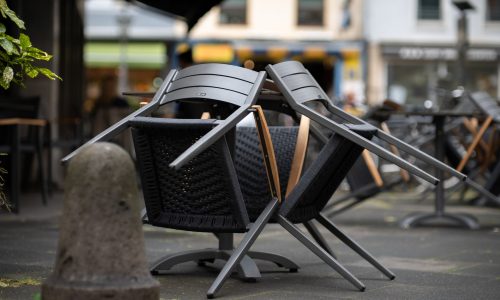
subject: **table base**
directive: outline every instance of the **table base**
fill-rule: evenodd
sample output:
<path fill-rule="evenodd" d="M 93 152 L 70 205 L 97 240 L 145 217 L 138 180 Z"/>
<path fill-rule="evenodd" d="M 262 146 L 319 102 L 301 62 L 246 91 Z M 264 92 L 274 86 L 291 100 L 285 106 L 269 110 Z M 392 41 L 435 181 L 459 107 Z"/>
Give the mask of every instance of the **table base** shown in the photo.
<path fill-rule="evenodd" d="M 433 212 L 431 213 L 417 213 L 411 214 L 407 216 L 399 223 L 401 227 L 406 229 L 419 226 L 419 225 L 432 224 L 437 222 L 446 221 L 450 221 L 455 224 L 461 226 L 466 227 L 470 229 L 479 229 L 479 224 L 476 218 L 470 215 L 466 214 L 461 214 L 439 213 Z"/>

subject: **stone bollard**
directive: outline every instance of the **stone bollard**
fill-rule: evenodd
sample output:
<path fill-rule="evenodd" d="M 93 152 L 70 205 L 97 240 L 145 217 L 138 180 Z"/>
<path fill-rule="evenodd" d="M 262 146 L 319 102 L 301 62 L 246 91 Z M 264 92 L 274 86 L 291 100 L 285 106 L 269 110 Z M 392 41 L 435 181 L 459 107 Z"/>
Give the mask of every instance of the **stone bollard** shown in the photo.
<path fill-rule="evenodd" d="M 59 243 L 54 271 L 42 285 L 42 300 L 67 299 L 76 300 L 111 299 L 129 300 L 146 299 L 159 299 L 159 283 L 149 274 L 144 248 L 144 241 L 140 217 L 137 185 L 134 165 L 129 155 L 118 146 L 110 143 L 97 143 L 87 147 L 69 163 L 65 185 L 64 204 L 60 226 Z"/>

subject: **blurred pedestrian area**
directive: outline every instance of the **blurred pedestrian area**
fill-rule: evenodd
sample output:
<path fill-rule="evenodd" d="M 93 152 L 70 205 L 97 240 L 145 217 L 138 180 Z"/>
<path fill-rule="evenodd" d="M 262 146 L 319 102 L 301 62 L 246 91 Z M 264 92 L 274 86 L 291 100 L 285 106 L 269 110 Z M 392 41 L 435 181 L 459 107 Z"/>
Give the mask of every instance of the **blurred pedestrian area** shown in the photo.
<path fill-rule="evenodd" d="M 361 293 L 352 287 L 282 229 L 274 225 L 266 229 L 254 246 L 258 250 L 275 252 L 301 262 L 299 273 L 278 272 L 270 263 L 257 263 L 264 277 L 256 283 L 247 283 L 234 278 L 227 282 L 226 289 L 220 295 L 221 299 L 300 299 L 308 298 L 327 299 L 496 299 L 499 293 L 498 288 L 500 264 L 500 211 L 491 208 L 465 206 L 457 199 L 450 201 L 448 209 L 453 212 L 466 212 L 478 217 L 482 229 L 472 231 L 454 227 L 422 227 L 406 230 L 400 228 L 397 223 L 408 214 L 417 211 L 431 211 L 433 200 L 410 199 L 406 193 L 392 191 L 380 194 L 376 198 L 341 215 L 334 219 L 337 224 L 373 253 L 398 276 L 393 282 L 387 280 L 358 256 L 333 237 L 324 232 L 332 248 L 342 262 L 365 282 L 368 291 Z M 20 214 L 16 215 L 1 213 L 0 267 L 2 271 L 0 293 L 0 299 L 35 299 L 40 293 L 40 284 L 53 270 L 63 195 L 59 192 L 53 196 L 48 206 L 41 205 L 38 194 L 26 194 Z M 194 263 L 186 263 L 173 268 L 168 275 L 157 277 L 161 284 L 160 299 L 202 299 L 206 290 L 221 266 L 200 268 Z M 210 234 L 161 229 L 145 225 L 144 230 L 148 262 L 153 262 L 167 252 L 172 253 L 189 249 L 200 249 L 214 246 L 216 239 Z"/>

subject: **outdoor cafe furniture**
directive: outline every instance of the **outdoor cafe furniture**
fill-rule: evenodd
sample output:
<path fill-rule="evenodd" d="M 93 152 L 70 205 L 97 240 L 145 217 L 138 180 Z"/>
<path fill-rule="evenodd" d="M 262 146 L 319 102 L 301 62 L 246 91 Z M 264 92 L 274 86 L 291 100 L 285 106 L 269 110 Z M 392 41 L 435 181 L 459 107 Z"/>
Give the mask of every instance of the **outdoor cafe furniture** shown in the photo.
<path fill-rule="evenodd" d="M 400 224 L 403 228 L 407 228 L 424 224 L 429 222 L 446 220 L 473 229 L 479 228 L 479 225 L 477 221 L 473 216 L 466 214 L 451 213 L 445 212 L 445 192 L 444 185 L 440 184 L 435 187 L 435 204 L 434 211 L 429 213 L 413 213 L 403 219 Z M 470 116 L 474 116 L 474 113 L 470 112 L 444 111 L 416 111 L 414 112 L 400 112 L 403 114 L 410 116 L 427 116 L 432 117 L 432 123 L 435 127 L 434 146 L 435 150 L 434 154 L 435 158 L 441 161 L 445 161 L 445 155 L 446 137 L 444 132 L 445 120 L 448 118 L 458 118 Z M 437 178 L 444 180 L 444 173 L 442 169 L 436 168 L 435 174 Z"/>
<path fill-rule="evenodd" d="M 9 180 L 8 184 L 9 192 L 9 198 L 11 205 L 11 212 L 19 213 L 19 203 L 21 182 L 21 171 L 22 167 L 21 154 L 27 152 L 33 153 L 38 163 L 38 176 L 40 181 L 41 189 L 42 203 L 46 206 L 48 197 L 48 178 L 45 174 L 43 152 L 44 140 L 50 141 L 49 124 L 47 120 L 39 118 L 40 97 L 19 98 L 15 99 L 7 98 L 0 98 L 0 133 L 1 137 L 0 146 L 0 153 L 8 154 L 10 157 L 10 165 L 7 171 Z M 0 157 L 2 164 L 0 167 L 5 167 L 3 157 Z M 25 178 L 28 174 L 22 174 Z M 27 130 L 25 135 L 23 129 Z M 24 167 L 24 171 L 29 170 Z"/>
<path fill-rule="evenodd" d="M 293 223 L 303 223 L 316 219 L 391 279 L 395 276 L 382 266 L 357 244 L 344 234 L 332 223 L 319 213 L 363 149 L 336 134 L 325 146 L 319 159 L 308 169 L 288 196 L 285 205 L 280 205 L 282 196 L 276 162 L 274 156 L 273 146 L 262 111 L 257 107 L 252 108 L 262 87 L 265 74 L 227 65 L 209 64 L 190 67 L 180 71 L 171 71 L 160 89 L 148 104 L 88 142 L 90 143 L 109 138 L 131 125 L 134 129 L 146 204 L 150 197 L 158 197 L 153 191 L 158 191 L 156 179 L 158 168 L 162 169 L 162 176 L 171 176 L 169 172 L 181 172 L 180 181 L 173 185 L 185 193 L 192 187 L 181 183 L 197 172 L 190 172 L 195 168 L 207 169 L 198 157 L 211 153 L 223 160 L 221 175 L 230 176 L 223 182 L 229 192 L 224 194 L 240 198 L 233 175 L 228 153 L 224 147 L 226 136 L 241 119 L 253 111 L 256 120 L 258 136 L 265 154 L 263 159 L 270 189 L 269 201 L 259 215 L 245 217 L 247 211 L 241 211 L 241 198 L 232 201 L 233 205 L 214 206 L 219 209 L 225 208 L 224 218 L 209 222 L 196 216 L 190 217 L 165 216 L 158 204 L 146 205 L 149 223 L 187 230 L 187 222 L 193 220 L 197 224 L 213 224 L 228 232 L 248 231 L 240 244 L 235 250 L 207 294 L 208 297 L 213 297 L 236 266 L 244 259 L 250 247 L 269 220 L 273 218 L 311 250 L 359 289 L 364 290 L 364 285 L 324 250 L 304 235 Z M 222 120 L 172 120 L 143 117 L 162 104 L 185 99 L 196 99 L 204 101 L 217 102 L 213 107 L 219 109 L 219 103 L 228 102 L 236 108 Z M 165 133 L 157 133 L 175 128 L 188 128 L 194 130 L 201 127 L 206 127 L 195 135 L 200 139 L 191 139 L 192 145 L 185 141 L 182 150 L 165 147 L 155 147 L 147 146 L 161 156 L 169 156 L 165 163 L 158 164 L 156 159 L 148 161 L 140 156 L 144 153 L 140 148 L 143 143 L 141 131 L 148 129 L 154 138 L 144 138 L 153 144 L 161 139 Z M 373 132 L 363 126 L 350 126 L 350 130 L 369 138 Z M 193 198 L 186 198 L 168 194 L 169 188 L 159 198 L 172 197 L 179 202 Z M 211 197 L 199 189 L 196 195 L 201 198 Z M 199 228 L 194 230 L 217 232 L 217 228 Z M 78 150 L 63 158 L 66 162 L 80 150 Z M 144 171 L 149 172 L 155 176 L 145 177 Z M 167 143 L 172 147 L 177 147 L 177 143 Z M 338 168 L 331 168 L 332 164 L 339 164 Z M 180 222 L 178 226 L 168 222 Z M 202 205 L 198 209 L 209 209 Z M 192 205 L 189 201 L 183 205 Z M 183 208 L 188 212 L 192 208 Z M 215 190 L 207 191 L 217 194 Z M 223 229 L 224 225 L 232 227 Z"/>
<path fill-rule="evenodd" d="M 301 231 L 295 224 L 305 223 L 316 220 L 348 246 L 360 255 L 390 279 L 395 277 L 393 273 L 379 263 L 376 259 L 342 231 L 321 213 L 322 210 L 363 150 L 363 148 L 339 135 L 333 135 L 323 147 L 317 157 L 304 172 L 298 181 L 288 193 L 284 196 L 276 214 L 270 220 L 278 223 L 314 253 L 361 291 L 365 289 L 364 285 L 325 250 L 318 246 Z M 209 296 L 215 294 L 239 261 L 244 253 L 250 248 L 259 233 L 255 232 L 245 237 L 242 242 L 235 250 L 232 257 L 225 266 L 208 292 Z M 363 125 L 350 125 L 349 129 L 370 139 L 373 131 Z M 251 172 L 264 176 L 262 168 L 250 168 Z M 253 203 L 262 201 L 256 200 L 249 200 Z M 273 205 L 279 205 L 276 201 Z"/>
<path fill-rule="evenodd" d="M 406 228 L 431 222 L 445 220 L 472 229 L 478 229 L 479 225 L 476 219 L 471 215 L 460 213 L 451 213 L 445 212 L 445 205 L 446 199 L 444 185 L 438 185 L 435 189 L 435 204 L 434 211 L 430 213 L 414 213 L 404 218 L 401 222 L 401 226 Z M 467 118 L 478 117 L 479 114 L 470 109 L 466 110 L 460 109 L 461 105 L 458 109 L 434 111 L 419 111 L 397 112 L 411 116 L 423 116 L 432 117 L 432 123 L 435 127 L 434 134 L 434 139 L 435 157 L 441 161 L 445 161 L 445 148 L 448 147 L 445 130 L 446 120 L 456 118 Z M 498 109 L 496 103 L 491 104 L 490 97 L 480 92 L 469 95 L 466 93 L 465 101 L 471 100 L 477 107 L 482 108 L 482 113 L 488 116 L 468 147 L 465 154 L 460 158 L 456 168 L 457 171 L 463 171 L 474 150 L 478 145 L 487 128 L 495 118 L 492 117 Z M 465 183 L 479 192 L 483 198 L 498 204 L 500 203 L 500 199 L 491 193 L 488 189 L 481 186 L 474 181 L 470 179 Z M 439 178 L 444 178 L 443 170 L 436 168 L 436 176 Z M 490 180 L 496 180 L 492 177 Z"/>
<path fill-rule="evenodd" d="M 346 177 L 350 192 L 342 196 L 333 198 L 325 208 L 325 215 L 330 218 L 341 213 L 346 211 L 383 192 L 389 190 L 395 186 L 402 183 L 408 183 L 411 179 L 410 175 L 406 170 L 399 168 L 399 176 L 392 178 L 384 178 L 383 174 L 379 171 L 371 154 L 366 150 L 364 150 L 361 157 L 358 159 Z M 365 116 L 364 119 L 380 128 L 387 133 L 391 134 L 388 126 L 386 122 L 390 117 L 390 112 L 395 109 L 395 104 L 386 99 L 384 106 L 374 109 Z M 398 150 L 395 146 L 391 146 L 391 152 L 396 155 L 401 156 Z"/>
<path fill-rule="evenodd" d="M 411 116 L 419 116 L 432 117 L 432 124 L 434 127 L 434 152 L 437 159 L 444 161 L 446 149 L 450 152 L 455 153 L 454 149 L 450 149 L 450 141 L 447 135 L 446 122 L 451 119 L 459 119 L 476 118 L 481 115 L 469 106 L 471 105 L 458 105 L 456 109 L 448 110 L 430 111 L 402 111 L 396 113 Z M 430 213 L 414 213 L 404 218 L 401 222 L 401 226 L 405 228 L 416 226 L 436 221 L 445 220 L 472 229 L 478 229 L 479 225 L 476 219 L 472 215 L 445 212 L 445 203 L 446 201 L 444 185 L 439 185 L 435 187 L 435 202 L 434 211 Z M 450 162 L 457 161 L 456 170 L 461 172 L 465 170 L 466 164 L 471 157 L 472 152 L 478 145 L 483 134 L 494 118 L 488 117 L 479 132 L 474 135 L 471 143 L 466 151 L 465 155 L 452 159 L 454 156 L 447 158 L 452 160 Z M 464 183 L 478 192 L 486 199 L 495 203 L 500 203 L 500 200 L 488 190 L 469 178 Z M 467 94 L 463 101 L 473 100 L 475 98 L 480 98 L 478 93 L 475 93 L 476 97 Z M 444 179 L 444 174 L 442 169 L 436 169 L 436 177 Z M 462 109 L 466 107 L 469 109 Z"/>
<path fill-rule="evenodd" d="M 304 67 L 300 62 L 290 61 L 281 63 L 274 65 L 268 65 L 266 69 L 276 85 L 286 99 L 289 105 L 296 111 L 308 117 L 312 120 L 360 145 L 375 154 L 395 164 L 413 174 L 435 185 L 437 185 L 442 177 L 438 179 L 377 145 L 370 142 L 345 128 L 346 124 L 363 124 L 373 127 L 375 131 L 375 136 L 389 144 L 439 170 L 438 176 L 442 172 L 446 172 L 462 181 L 469 186 L 473 188 L 494 201 L 500 201 L 493 195 L 477 183 L 469 179 L 466 175 L 447 165 L 444 162 L 421 151 L 387 133 L 380 129 L 376 128 L 365 121 L 349 114 L 334 105 L 312 76 Z M 310 102 L 318 102 L 324 105 L 327 110 L 337 117 L 347 123 L 338 123 L 334 120 L 324 116 L 309 107 Z M 444 207 L 442 200 L 436 207 L 436 212 L 432 215 L 440 217 L 441 212 L 437 211 L 437 207 Z M 411 226 L 415 222 L 403 222 L 403 226 Z M 443 187 L 437 186 L 436 190 L 440 190 Z M 318 132 L 318 137 L 322 134 Z M 473 222 L 469 225 L 474 226 Z M 439 197 L 435 200 L 438 202 Z"/>
<path fill-rule="evenodd" d="M 493 195 L 500 196 L 500 160 L 498 159 L 500 154 L 500 149 L 498 139 L 498 127 L 500 123 L 500 107 L 497 101 L 488 94 L 484 92 L 476 92 L 468 94 L 469 99 L 473 102 L 486 117 L 482 125 L 477 132 L 466 152 L 463 159 L 460 163 L 457 168 L 463 167 L 473 151 L 482 140 L 488 129 L 491 129 L 489 133 L 489 141 L 486 145 L 485 164 L 486 168 L 491 166 L 491 170 L 485 184 L 485 189 L 493 194 Z M 491 203 L 496 205 L 500 205 L 500 201 L 496 201 L 482 194 L 482 198 L 477 202 L 482 203 Z"/>

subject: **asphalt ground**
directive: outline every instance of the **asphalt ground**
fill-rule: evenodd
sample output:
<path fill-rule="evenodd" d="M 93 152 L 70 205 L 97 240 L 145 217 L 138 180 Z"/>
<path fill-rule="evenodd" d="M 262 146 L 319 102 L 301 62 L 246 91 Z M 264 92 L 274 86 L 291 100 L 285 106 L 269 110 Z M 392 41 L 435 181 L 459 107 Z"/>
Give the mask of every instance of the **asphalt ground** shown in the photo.
<path fill-rule="evenodd" d="M 367 287 L 366 292 L 360 292 L 278 225 L 268 225 L 251 249 L 276 253 L 286 256 L 300 265 L 299 273 L 289 273 L 268 262 L 257 261 L 263 277 L 255 283 L 243 282 L 235 276 L 227 281 L 217 296 L 221 299 L 452 299 L 500 299 L 500 209 L 470 206 L 454 201 L 447 206 L 447 212 L 466 212 L 478 218 L 481 228 L 477 231 L 446 225 L 401 229 L 397 222 L 410 213 L 420 211 L 432 211 L 433 203 L 429 200 L 421 201 L 418 194 L 411 197 L 404 193 L 385 193 L 333 219 L 335 223 L 396 274 L 396 279 L 392 282 L 325 230 L 321 230 L 342 264 L 361 280 Z M 38 194 L 23 195 L 20 214 L 16 215 L 0 212 L 0 299 L 40 299 L 40 283 L 52 272 L 57 247 L 58 227 L 63 195 L 56 192 L 47 207 L 42 206 Z M 156 277 L 161 284 L 161 299 L 204 299 L 207 290 L 224 263 L 218 261 L 203 268 L 192 262 L 173 267 L 168 274 Z M 217 247 L 216 238 L 210 234 L 188 232 L 144 226 L 147 256 L 150 263 L 166 254 L 187 250 Z M 238 235 L 236 243 L 242 238 Z"/>

